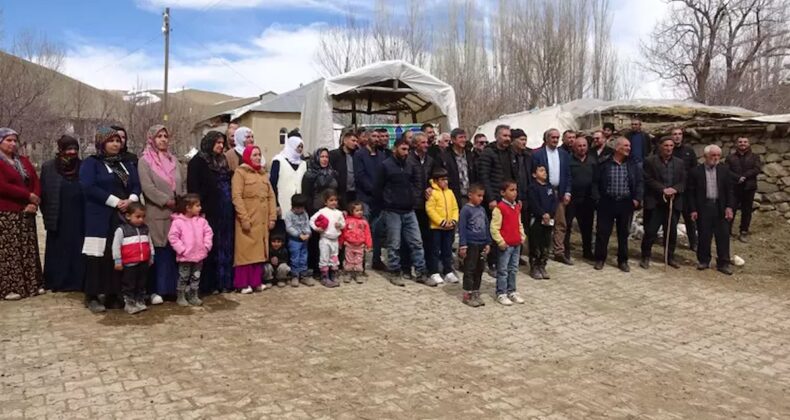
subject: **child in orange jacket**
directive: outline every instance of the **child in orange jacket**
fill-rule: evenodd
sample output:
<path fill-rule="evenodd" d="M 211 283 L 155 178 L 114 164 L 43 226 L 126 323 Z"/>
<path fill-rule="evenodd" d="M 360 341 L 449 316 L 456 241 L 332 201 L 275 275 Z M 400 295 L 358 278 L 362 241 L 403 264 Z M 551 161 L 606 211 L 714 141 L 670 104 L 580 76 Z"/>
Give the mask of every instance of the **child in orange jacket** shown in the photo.
<path fill-rule="evenodd" d="M 339 239 L 340 245 L 344 250 L 345 256 L 344 265 L 344 269 L 348 276 L 344 279 L 347 284 L 352 280 L 359 284 L 364 283 L 364 278 L 360 275 L 364 270 L 364 258 L 366 250 L 372 249 L 372 237 L 370 227 L 368 222 L 364 217 L 364 210 L 361 202 L 355 201 L 349 205 L 345 226 Z"/>

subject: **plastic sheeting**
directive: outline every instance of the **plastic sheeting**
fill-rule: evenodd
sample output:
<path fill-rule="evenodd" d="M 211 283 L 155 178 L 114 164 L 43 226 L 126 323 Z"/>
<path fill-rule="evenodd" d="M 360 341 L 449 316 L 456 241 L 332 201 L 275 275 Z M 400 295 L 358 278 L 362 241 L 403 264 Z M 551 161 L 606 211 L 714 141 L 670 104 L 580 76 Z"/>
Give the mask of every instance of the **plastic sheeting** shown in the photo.
<path fill-rule="evenodd" d="M 506 124 L 514 128 L 522 128 L 528 135 L 528 147 L 533 148 L 542 146 L 542 136 L 544 131 L 550 128 L 555 128 L 561 130 L 579 130 L 579 119 L 584 116 L 595 116 L 610 110 L 615 109 L 624 113 L 659 112 L 663 108 L 669 113 L 676 113 L 681 110 L 685 113 L 695 113 L 716 115 L 722 117 L 757 117 L 761 114 L 738 107 L 729 107 L 711 106 L 691 101 L 650 99 L 607 101 L 597 99 L 585 98 L 550 107 L 501 116 L 480 126 L 476 132 L 486 134 L 489 141 L 494 141 L 494 128 L 500 124 Z M 598 124 L 602 124 L 602 119 Z"/>
<path fill-rule="evenodd" d="M 420 97 L 436 106 L 446 119 L 448 127 L 458 127 L 458 114 L 455 93 L 452 87 L 424 70 L 403 61 L 395 60 L 378 62 L 344 74 L 320 81 L 306 94 L 306 100 L 302 112 L 300 130 L 305 140 L 305 150 L 314 150 L 318 147 L 334 148 L 336 144 L 333 139 L 333 95 L 338 95 L 360 87 L 393 79 L 397 79 L 415 90 Z"/>

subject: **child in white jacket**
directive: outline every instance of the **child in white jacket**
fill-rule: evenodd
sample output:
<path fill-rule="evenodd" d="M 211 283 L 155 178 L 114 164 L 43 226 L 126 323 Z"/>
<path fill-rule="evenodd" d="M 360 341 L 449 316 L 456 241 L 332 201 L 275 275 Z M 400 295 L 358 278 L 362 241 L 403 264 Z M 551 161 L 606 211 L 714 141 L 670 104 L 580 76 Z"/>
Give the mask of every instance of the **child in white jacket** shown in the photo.
<path fill-rule="evenodd" d="M 338 201 L 337 193 L 333 190 L 327 190 L 324 195 L 324 201 L 325 207 L 316 212 L 310 219 L 310 224 L 311 228 L 320 234 L 319 247 L 320 252 L 319 267 L 321 274 L 321 284 L 327 287 L 337 287 L 339 284 L 336 279 L 336 273 L 339 266 L 339 245 L 338 240 L 345 225 L 345 219 L 343 213 L 337 209 Z"/>

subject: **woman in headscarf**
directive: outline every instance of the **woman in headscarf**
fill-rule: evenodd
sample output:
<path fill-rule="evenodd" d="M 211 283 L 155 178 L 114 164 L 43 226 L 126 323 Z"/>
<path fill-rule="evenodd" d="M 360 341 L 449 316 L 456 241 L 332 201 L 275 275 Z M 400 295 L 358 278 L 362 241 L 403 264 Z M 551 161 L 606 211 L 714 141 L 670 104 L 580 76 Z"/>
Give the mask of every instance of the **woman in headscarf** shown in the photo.
<path fill-rule="evenodd" d="M 261 283 L 263 271 L 263 263 L 268 260 L 269 232 L 274 226 L 276 218 L 275 197 L 270 183 L 263 170 L 264 163 L 260 149 L 256 146 L 248 146 L 242 156 L 242 164 L 234 173 L 232 180 L 232 199 L 236 212 L 235 224 L 234 285 L 236 289 L 245 294 L 263 290 Z"/>
<path fill-rule="evenodd" d="M 16 300 L 42 293 L 42 275 L 39 254 L 35 216 L 40 202 L 40 183 L 34 168 L 27 158 L 18 154 L 19 134 L 10 128 L 0 128 L 0 298 L 7 300 Z"/>
<path fill-rule="evenodd" d="M 338 174 L 330 165 L 328 148 L 319 148 L 314 154 L 307 171 L 302 180 L 301 187 L 302 194 L 310 198 L 307 210 L 310 216 L 320 209 L 324 206 L 323 197 L 324 192 L 330 189 L 337 191 L 338 185 Z M 308 268 L 312 268 L 315 276 L 320 275 L 318 268 L 319 256 L 319 235 L 315 234 L 310 237 L 308 244 Z"/>
<path fill-rule="evenodd" d="M 291 197 L 302 192 L 302 180 L 307 170 L 307 165 L 302 156 L 304 147 L 303 140 L 297 136 L 292 136 L 287 138 L 282 151 L 274 157 L 270 171 L 270 180 L 277 198 L 277 205 L 280 210 L 280 214 L 284 215 L 291 210 Z"/>
<path fill-rule="evenodd" d="M 201 139 L 200 152 L 188 162 L 187 181 L 187 192 L 200 195 L 202 207 L 207 221 L 214 232 L 212 249 L 204 263 L 200 283 L 201 293 L 212 293 L 216 291 L 225 292 L 233 290 L 234 230 L 234 209 L 231 196 L 231 172 L 223 152 L 226 139 L 222 132 L 210 131 Z"/>
<path fill-rule="evenodd" d="M 55 158 L 43 163 L 41 173 L 41 185 L 42 189 L 41 206 L 45 228 L 47 232 L 44 265 L 44 280 L 46 288 L 53 291 L 79 291 L 82 287 L 85 270 L 85 262 L 81 255 L 81 251 L 84 238 L 84 198 L 79 179 L 80 164 L 78 140 L 68 135 L 63 135 L 57 141 L 58 152 Z"/>
<path fill-rule="evenodd" d="M 235 171 L 237 167 L 242 164 L 242 157 L 246 147 L 254 144 L 254 134 L 250 128 L 243 126 L 242 127 L 238 127 L 234 133 L 234 147 L 228 150 L 225 154 L 230 170 Z"/>
<path fill-rule="evenodd" d="M 175 208 L 176 199 L 185 193 L 178 160 L 169 152 L 170 138 L 168 129 L 162 125 L 154 125 L 147 131 L 147 144 L 138 163 L 139 176 L 146 209 L 146 223 L 149 229 L 150 239 L 155 248 L 155 260 L 148 287 L 152 305 L 163 303 L 162 296 L 175 296 L 179 276 L 175 253 L 169 244 L 168 239 L 172 213 Z"/>
<path fill-rule="evenodd" d="M 123 127 L 118 125 L 114 125 L 110 127 L 117 131 L 122 141 L 123 146 L 120 153 L 121 157 L 124 162 L 128 162 L 137 167 L 138 161 L 138 156 L 135 154 L 128 151 L 128 144 L 129 140 L 127 130 Z"/>
<path fill-rule="evenodd" d="M 97 153 L 81 162 L 79 173 L 79 180 L 83 190 L 85 204 L 84 213 L 85 237 L 81 252 L 86 255 L 86 271 L 83 289 L 88 309 L 95 313 L 104 312 L 106 307 L 115 308 L 123 308 L 123 303 L 119 298 L 121 290 L 121 272 L 115 270 L 112 254 L 112 237 L 122 220 L 121 212 L 125 211 L 131 202 L 137 202 L 141 193 L 139 177 L 136 168 L 127 162 L 123 161 L 121 156 L 122 142 L 117 132 L 109 127 L 102 127 L 97 131 L 95 148 Z M 136 300 L 143 300 L 144 296 L 137 296 Z M 103 301 L 99 299 L 99 295 L 104 295 Z"/>

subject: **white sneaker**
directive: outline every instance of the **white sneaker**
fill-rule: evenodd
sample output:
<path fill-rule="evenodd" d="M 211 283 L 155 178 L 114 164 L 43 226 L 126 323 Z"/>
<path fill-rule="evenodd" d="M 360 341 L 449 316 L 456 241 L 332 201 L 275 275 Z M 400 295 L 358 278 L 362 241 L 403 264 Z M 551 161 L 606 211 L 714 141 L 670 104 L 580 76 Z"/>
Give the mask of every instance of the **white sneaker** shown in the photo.
<path fill-rule="evenodd" d="M 507 295 L 507 296 L 512 302 L 520 304 L 524 304 L 526 300 L 522 299 L 518 293 L 519 292 L 512 292 Z"/>
<path fill-rule="evenodd" d="M 254 291 L 253 290 L 250 286 L 244 287 L 246 288 L 241 289 L 240 293 L 243 294 L 250 294 Z"/>
<path fill-rule="evenodd" d="M 258 286 L 253 290 L 256 292 L 261 292 L 265 290 L 266 290 L 267 287 L 264 285 L 262 284 Z"/>
<path fill-rule="evenodd" d="M 160 295 L 153 293 L 155 294 L 151 294 L 151 305 L 159 305 L 163 303 L 163 299 Z"/>
<path fill-rule="evenodd" d="M 9 293 L 3 298 L 6 300 L 13 301 L 22 299 L 21 295 L 20 295 L 16 293 Z"/>
<path fill-rule="evenodd" d="M 46 289 L 44 288 L 39 288 L 37 294 L 39 295 L 43 295 L 47 293 Z"/>
<path fill-rule="evenodd" d="M 452 272 L 451 272 L 447 274 L 444 279 L 446 283 L 458 283 L 459 281 L 458 277 Z"/>
<path fill-rule="evenodd" d="M 445 283 L 444 282 L 444 280 L 442 278 L 440 274 L 436 273 L 430 276 L 431 280 L 433 280 L 437 285 Z"/>
<path fill-rule="evenodd" d="M 505 294 L 501 294 L 497 296 L 497 302 L 505 306 L 510 306 L 514 303 L 507 297 L 509 296 Z"/>

